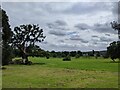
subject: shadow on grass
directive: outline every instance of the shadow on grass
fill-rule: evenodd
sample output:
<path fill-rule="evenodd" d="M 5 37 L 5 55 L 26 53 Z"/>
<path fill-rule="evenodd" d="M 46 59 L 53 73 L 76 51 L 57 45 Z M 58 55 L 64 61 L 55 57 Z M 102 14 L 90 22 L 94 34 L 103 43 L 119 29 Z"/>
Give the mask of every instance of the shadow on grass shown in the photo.
<path fill-rule="evenodd" d="M 34 63 L 31 65 L 45 65 L 47 63 Z"/>
<path fill-rule="evenodd" d="M 104 63 L 120 63 L 120 61 L 114 61 L 116 62 L 112 61 L 108 61 Z"/>

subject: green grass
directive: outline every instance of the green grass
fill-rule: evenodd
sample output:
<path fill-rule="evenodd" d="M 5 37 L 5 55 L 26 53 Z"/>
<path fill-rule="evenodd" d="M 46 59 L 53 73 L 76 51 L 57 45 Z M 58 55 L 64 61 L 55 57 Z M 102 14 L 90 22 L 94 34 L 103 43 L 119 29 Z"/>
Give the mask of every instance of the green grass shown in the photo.
<path fill-rule="evenodd" d="M 2 84 L 3 88 L 118 88 L 118 63 L 112 63 L 110 59 L 106 59 L 98 58 L 99 59 L 91 58 L 86 58 L 82 57 L 77 59 L 73 58 L 72 57 L 72 61 L 62 61 L 62 58 L 52 58 L 48 59 L 44 58 L 40 58 L 34 57 L 35 58 L 29 57 L 30 60 L 34 62 L 34 65 L 12 65 L 4 66 L 8 68 L 4 70 L 3 71 L 2 76 L 3 76 L 2 80 Z"/>

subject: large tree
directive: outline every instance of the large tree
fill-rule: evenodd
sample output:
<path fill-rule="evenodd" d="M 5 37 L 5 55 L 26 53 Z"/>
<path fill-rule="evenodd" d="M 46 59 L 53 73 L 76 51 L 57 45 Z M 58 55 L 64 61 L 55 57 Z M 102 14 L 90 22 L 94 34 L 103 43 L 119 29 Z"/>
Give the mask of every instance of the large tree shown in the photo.
<path fill-rule="evenodd" d="M 116 61 L 114 59 L 118 58 L 119 60 L 120 58 L 120 24 L 118 22 L 115 21 L 111 22 L 111 25 L 113 29 L 118 31 L 118 41 L 115 41 L 109 44 L 111 45 L 108 47 L 107 48 L 107 52 L 109 56 L 110 56 L 113 61 Z"/>
<path fill-rule="evenodd" d="M 10 54 L 11 56 L 11 52 L 10 48 L 11 50 L 9 43 L 10 45 L 11 34 L 12 36 L 11 31 L 11 29 L 9 24 L 9 20 L 7 15 L 5 11 L 1 9 L 0 8 L 0 13 L 2 17 L 2 25 L 0 33 L 2 33 L 2 42 L 1 40 L 2 44 L 2 65 L 7 65 L 11 59 L 10 56 L 11 58 Z"/>
<path fill-rule="evenodd" d="M 43 34 L 43 29 L 40 29 L 38 23 L 37 25 L 33 24 L 29 24 L 25 25 L 21 25 L 17 27 L 14 28 L 12 40 L 13 46 L 17 47 L 21 52 L 22 54 L 22 59 L 24 64 L 28 64 L 29 60 L 28 59 L 28 55 L 26 51 L 26 50 L 29 45 L 33 45 L 34 46 L 36 42 L 40 42 L 44 41 L 45 37 Z"/>

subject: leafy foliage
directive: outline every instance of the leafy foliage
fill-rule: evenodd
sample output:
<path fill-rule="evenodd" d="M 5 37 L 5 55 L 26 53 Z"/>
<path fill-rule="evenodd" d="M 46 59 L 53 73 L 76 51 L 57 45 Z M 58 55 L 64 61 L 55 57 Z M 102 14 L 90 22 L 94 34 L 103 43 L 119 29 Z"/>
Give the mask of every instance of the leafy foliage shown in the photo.
<path fill-rule="evenodd" d="M 115 42 L 117 41 L 115 41 L 109 44 L 111 45 L 108 47 L 107 48 L 107 52 L 109 56 L 110 56 L 113 61 L 115 60 L 113 59 L 119 58 L 120 60 L 120 41 Z"/>
<path fill-rule="evenodd" d="M 12 46 L 15 46 L 16 47 L 21 51 L 22 55 L 22 59 L 24 60 L 25 58 L 25 62 L 23 63 L 27 64 L 28 60 L 28 53 L 26 51 L 29 46 L 29 48 L 30 50 L 30 45 L 34 47 L 36 42 L 40 42 L 44 41 L 45 37 L 44 35 L 43 37 L 43 29 L 40 29 L 38 23 L 37 25 L 33 24 L 28 24 L 26 25 L 20 25 L 19 27 L 15 27 L 14 29 L 13 36 L 11 42 L 12 40 Z"/>

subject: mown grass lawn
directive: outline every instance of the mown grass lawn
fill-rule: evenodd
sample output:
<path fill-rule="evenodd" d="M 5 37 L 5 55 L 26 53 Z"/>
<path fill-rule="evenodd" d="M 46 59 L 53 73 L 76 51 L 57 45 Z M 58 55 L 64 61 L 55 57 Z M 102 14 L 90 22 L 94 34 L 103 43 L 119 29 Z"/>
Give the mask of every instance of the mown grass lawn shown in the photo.
<path fill-rule="evenodd" d="M 34 57 L 29 57 L 30 60 L 34 62 L 34 64 L 32 65 L 12 65 L 4 66 L 8 69 L 3 70 L 2 75 L 2 87 L 5 88 L 118 88 L 118 63 L 114 63 L 109 59 L 104 59 L 100 58 L 96 59 L 92 57 L 93 58 L 86 58 L 82 57 L 77 59 L 76 58 L 72 58 L 72 61 L 62 61 L 62 58 L 50 58 L 50 59 Z"/>

